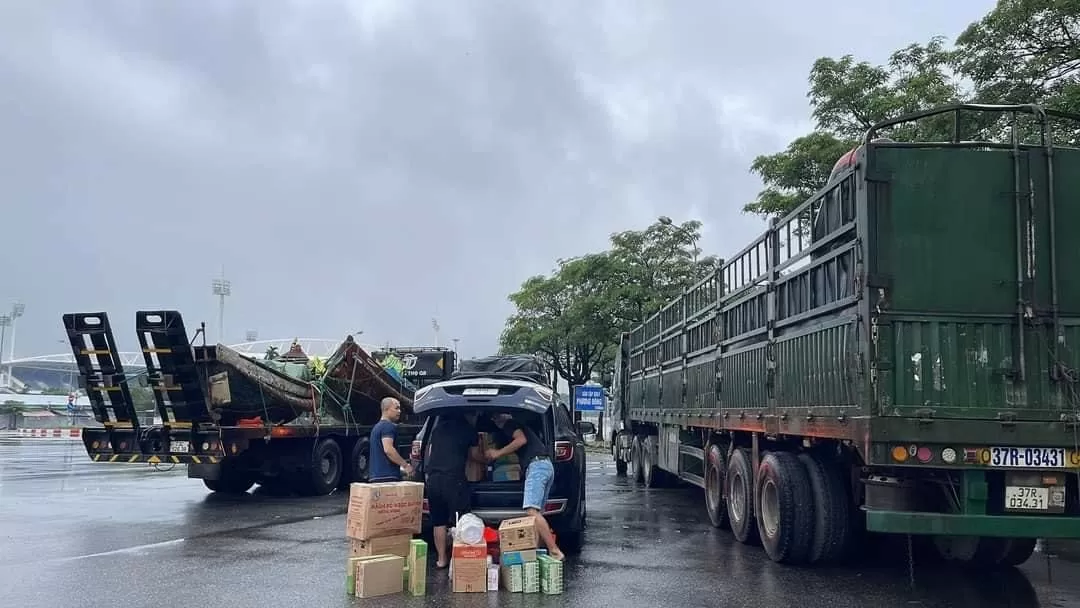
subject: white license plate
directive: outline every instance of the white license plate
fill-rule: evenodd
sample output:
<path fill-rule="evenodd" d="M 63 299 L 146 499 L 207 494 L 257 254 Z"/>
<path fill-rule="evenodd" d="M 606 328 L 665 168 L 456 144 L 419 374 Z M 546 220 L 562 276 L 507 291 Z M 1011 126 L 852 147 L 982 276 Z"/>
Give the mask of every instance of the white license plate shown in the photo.
<path fill-rule="evenodd" d="M 186 441 L 171 441 L 169 451 L 171 453 L 188 453 L 190 448 L 190 442 Z"/>
<path fill-rule="evenodd" d="M 1005 506 L 1007 510 L 1034 511 L 1045 511 L 1049 510 L 1050 489 L 1043 487 L 1007 486 L 1005 490 Z"/>
<path fill-rule="evenodd" d="M 1039 469 L 1068 468 L 1070 464 L 1066 448 L 1005 447 L 990 447 L 990 460 L 987 464 L 993 467 Z"/>
<path fill-rule="evenodd" d="M 473 387 L 463 389 L 463 395 L 468 396 L 493 396 L 498 395 L 498 388 Z"/>

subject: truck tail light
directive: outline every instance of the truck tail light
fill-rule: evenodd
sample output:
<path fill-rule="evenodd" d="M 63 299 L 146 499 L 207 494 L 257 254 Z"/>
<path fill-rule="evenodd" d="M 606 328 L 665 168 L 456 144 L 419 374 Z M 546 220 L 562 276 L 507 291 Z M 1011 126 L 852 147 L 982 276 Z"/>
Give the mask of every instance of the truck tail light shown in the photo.
<path fill-rule="evenodd" d="M 574 453 L 573 443 L 567 441 L 555 441 L 555 458 L 556 462 L 565 462 L 573 459 Z"/>
<path fill-rule="evenodd" d="M 421 440 L 414 440 L 411 444 L 410 459 L 417 462 L 421 460 L 421 450 L 422 444 Z"/>

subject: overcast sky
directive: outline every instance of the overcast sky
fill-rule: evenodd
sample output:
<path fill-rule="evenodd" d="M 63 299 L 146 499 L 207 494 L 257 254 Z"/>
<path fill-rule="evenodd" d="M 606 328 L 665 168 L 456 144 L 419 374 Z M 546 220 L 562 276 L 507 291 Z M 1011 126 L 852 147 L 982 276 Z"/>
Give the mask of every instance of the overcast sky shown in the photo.
<path fill-rule="evenodd" d="M 134 348 L 134 310 L 168 308 L 182 311 L 190 329 L 205 319 L 217 340 L 217 305 L 210 284 L 223 268 L 233 287 L 226 306 L 225 343 L 239 342 L 252 329 L 262 338 L 339 337 L 362 328 L 365 340 L 408 345 L 433 344 L 432 316 L 439 320 L 443 345 L 458 337 L 465 356 L 490 354 L 511 308 L 505 297 L 530 275 L 550 271 L 556 259 L 604 248 L 611 232 L 645 227 L 660 214 L 705 222 L 704 250 L 724 256 L 742 247 L 764 224 L 739 209 L 761 186 L 747 170 L 753 156 L 776 151 L 810 127 L 805 93 L 808 68 L 817 56 L 851 53 L 879 62 L 897 47 L 938 34 L 952 36 L 992 7 L 992 1 L 780 0 L 732 3 L 713 0 L 451 1 L 366 0 L 108 1 L 4 0 L 0 13 L 0 310 L 18 298 L 27 308 L 18 326 L 17 356 L 64 352 L 61 316 L 66 311 L 109 311 L 123 348 Z"/>

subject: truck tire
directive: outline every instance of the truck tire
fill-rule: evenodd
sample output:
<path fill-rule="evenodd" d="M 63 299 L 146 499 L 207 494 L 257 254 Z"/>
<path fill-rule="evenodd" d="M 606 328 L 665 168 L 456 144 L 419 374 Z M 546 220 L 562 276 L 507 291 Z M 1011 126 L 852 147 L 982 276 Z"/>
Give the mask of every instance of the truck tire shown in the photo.
<path fill-rule="evenodd" d="M 303 494 L 316 496 L 327 495 L 337 488 L 343 468 L 341 447 L 332 437 L 320 440 L 316 443 L 310 455 L 310 461 L 303 472 L 300 481 L 300 488 Z"/>
<path fill-rule="evenodd" d="M 808 561 L 813 564 L 834 564 L 844 560 L 851 545 L 851 531 L 850 502 L 844 482 L 837 467 L 833 463 L 808 453 L 802 453 L 798 457 L 806 471 L 813 498 L 813 536 Z"/>
<path fill-rule="evenodd" d="M 705 452 L 705 482 L 704 493 L 706 510 L 712 525 L 717 528 L 728 528 L 728 515 L 724 489 L 724 481 L 727 470 L 727 464 L 724 452 L 717 443 L 710 443 Z"/>
<path fill-rule="evenodd" d="M 207 479 L 203 479 L 205 487 L 213 492 L 218 493 L 232 495 L 239 495 L 246 494 L 255 484 L 255 477 L 250 473 L 234 466 L 228 461 L 221 463 L 219 478 L 215 480 Z"/>
<path fill-rule="evenodd" d="M 814 536 L 814 508 L 806 508 L 812 504 L 813 496 L 809 479 L 805 469 L 796 456 L 787 452 L 768 452 L 761 460 L 755 492 L 758 531 L 765 551 L 774 562 L 786 564 L 803 564 L 809 555 Z"/>
<path fill-rule="evenodd" d="M 941 558 L 945 561 L 974 566 L 993 566 L 1002 564 L 1010 549 L 1009 539 L 996 537 L 982 537 L 946 535 L 932 536 L 932 544 Z"/>
<path fill-rule="evenodd" d="M 754 477 L 749 452 L 744 448 L 737 448 L 732 451 L 727 464 L 727 472 L 724 478 L 724 493 L 729 523 L 733 536 L 742 544 L 752 544 L 757 540 L 758 534 L 755 519 L 754 494 Z"/>
<path fill-rule="evenodd" d="M 1012 538 L 1007 540 L 1007 546 L 1002 557 L 997 564 L 1004 566 L 1011 567 L 1019 566 L 1029 560 L 1032 556 L 1036 548 L 1037 540 L 1033 538 L 1028 539 L 1022 538 Z"/>
<path fill-rule="evenodd" d="M 632 441 L 631 454 L 631 462 L 633 481 L 637 483 L 644 483 L 643 457 L 642 442 L 640 436 L 635 435 Z"/>
<path fill-rule="evenodd" d="M 664 471 L 658 467 L 657 460 L 657 454 L 656 437 L 651 435 L 646 437 L 642 443 L 642 452 L 643 482 L 646 488 L 657 488 L 662 486 L 664 481 Z"/>
<path fill-rule="evenodd" d="M 612 457 L 615 463 L 616 471 L 617 476 L 625 476 L 627 473 L 628 463 L 620 458 L 619 437 L 621 436 L 617 433 L 612 440 Z"/>
<path fill-rule="evenodd" d="M 352 449 L 350 458 L 342 472 L 343 473 L 341 481 L 342 489 L 348 488 L 349 484 L 356 482 L 366 482 L 369 476 L 369 440 L 366 438 L 360 438 L 355 443 Z"/>

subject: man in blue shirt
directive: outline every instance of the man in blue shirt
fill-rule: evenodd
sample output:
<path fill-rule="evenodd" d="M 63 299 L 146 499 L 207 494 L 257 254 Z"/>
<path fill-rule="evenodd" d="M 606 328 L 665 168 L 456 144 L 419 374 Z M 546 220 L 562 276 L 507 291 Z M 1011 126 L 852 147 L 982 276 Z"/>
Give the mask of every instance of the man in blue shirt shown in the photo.
<path fill-rule="evenodd" d="M 381 419 L 372 429 L 369 439 L 369 481 L 373 483 L 398 481 L 402 479 L 401 470 L 404 469 L 408 474 L 412 475 L 412 465 L 401 456 L 396 447 L 397 431 L 397 422 L 400 418 L 401 412 L 401 406 L 397 399 L 390 397 L 386 397 L 381 402 Z"/>

